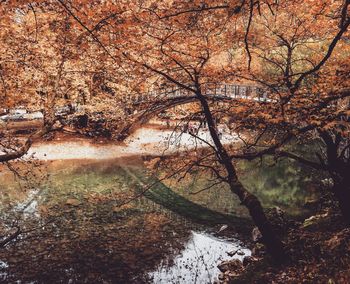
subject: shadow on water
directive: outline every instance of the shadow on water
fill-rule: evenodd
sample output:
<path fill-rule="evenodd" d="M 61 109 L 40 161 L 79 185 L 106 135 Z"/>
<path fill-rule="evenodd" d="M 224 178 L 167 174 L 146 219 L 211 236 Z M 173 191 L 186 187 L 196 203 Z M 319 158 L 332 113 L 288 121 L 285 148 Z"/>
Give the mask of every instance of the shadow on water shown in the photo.
<path fill-rule="evenodd" d="M 187 283 L 175 276 L 177 270 L 188 279 L 194 276 L 208 283 L 219 273 L 216 266 L 221 259 L 232 259 L 225 252 L 241 248 L 247 253 L 238 240 L 212 237 L 210 233 L 210 226 L 241 220 L 233 218 L 190 202 L 164 185 L 160 184 L 142 198 L 137 199 L 123 206 L 118 206 L 123 199 L 130 197 L 140 182 L 150 182 L 140 167 L 134 167 L 140 161 L 136 159 L 131 166 L 118 161 L 99 162 L 87 161 L 58 161 L 46 164 L 47 170 L 51 175 L 48 182 L 28 192 L 23 192 L 8 176 L 4 176 L 3 190 L 5 194 L 1 197 L 1 232 L 9 231 L 14 219 L 24 232 L 16 242 L 10 244 L 0 251 L 0 282 L 11 283 L 18 281 L 22 283 Z M 181 256 L 185 256 L 192 265 L 179 266 Z M 166 273 L 174 276 L 170 282 L 163 282 Z M 203 254 L 218 255 L 218 257 L 206 259 Z M 201 266 L 205 258 L 206 268 Z M 193 270 L 195 266 L 203 269 Z"/>
<path fill-rule="evenodd" d="M 153 186 L 143 194 L 145 197 L 169 210 L 178 214 L 194 222 L 206 225 L 213 226 L 221 224 L 227 224 L 234 228 L 236 233 L 247 234 L 251 231 L 252 223 L 245 217 L 241 217 L 230 214 L 224 214 L 207 208 L 191 201 L 177 193 L 154 177 L 147 177 L 140 169 L 136 170 L 131 170 L 128 168 L 123 168 L 125 175 L 129 175 L 133 182 L 137 191 L 142 194 L 145 185 L 153 184 Z"/>
<path fill-rule="evenodd" d="M 197 195 L 190 195 L 191 190 L 196 191 L 207 186 L 207 177 L 202 175 L 194 177 L 180 185 L 175 181 L 161 182 L 146 173 L 141 157 L 131 157 L 121 161 L 63 161 L 47 162 L 46 167 L 50 177 L 47 183 L 42 184 L 30 191 L 25 191 L 20 188 L 9 174 L 1 173 L 2 191 L 0 198 L 1 221 L 0 226 L 0 235 L 5 235 L 14 223 L 20 226 L 23 232 L 17 242 L 11 243 L 0 251 L 0 282 L 13 283 L 19 280 L 24 283 L 204 283 L 213 281 L 218 272 L 216 265 L 223 259 L 231 259 L 226 252 L 240 249 L 243 253 L 234 257 L 241 258 L 249 253 L 237 239 L 219 238 L 212 233 L 225 223 L 232 226 L 240 239 L 244 240 L 251 225 L 244 210 L 229 190 L 223 186 L 214 187 Z M 254 163 L 240 164 L 240 173 L 246 186 L 260 197 L 265 206 L 279 205 L 291 212 L 299 212 L 302 204 L 308 196 L 304 189 L 308 186 L 308 178 L 299 179 L 301 169 L 292 164 L 279 164 L 277 168 L 259 167 Z M 131 201 L 121 207 L 122 202 L 130 199 L 141 192 L 146 184 L 155 184 L 143 197 Z"/>

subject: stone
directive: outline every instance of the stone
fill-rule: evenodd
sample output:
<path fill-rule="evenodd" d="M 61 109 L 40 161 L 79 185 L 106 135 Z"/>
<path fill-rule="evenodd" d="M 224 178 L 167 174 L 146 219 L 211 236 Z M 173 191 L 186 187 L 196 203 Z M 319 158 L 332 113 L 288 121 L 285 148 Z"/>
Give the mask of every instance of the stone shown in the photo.
<path fill-rule="evenodd" d="M 262 239 L 262 235 L 258 228 L 256 227 L 254 227 L 252 231 L 252 239 L 254 242 L 258 242 Z"/>
<path fill-rule="evenodd" d="M 258 260 L 254 257 L 252 256 L 246 256 L 245 258 L 244 256 L 243 262 L 243 266 L 246 267 L 252 263 Z"/>
<path fill-rule="evenodd" d="M 304 205 L 304 207 L 309 208 L 317 208 L 318 204 L 319 204 L 319 200 L 314 198 L 306 198 Z"/>
<path fill-rule="evenodd" d="M 75 206 L 79 206 L 81 203 L 78 199 L 70 198 L 68 200 L 67 198 L 66 204 L 68 205 Z"/>
<path fill-rule="evenodd" d="M 255 245 L 252 250 L 252 255 L 259 257 L 263 256 L 265 253 L 265 248 L 263 244 L 258 243 L 256 244 Z"/>
<path fill-rule="evenodd" d="M 221 272 L 225 273 L 227 271 L 237 272 L 237 273 L 242 271 L 243 269 L 243 265 L 241 261 L 237 259 L 232 259 L 234 260 L 224 261 L 218 265 L 218 268 Z"/>
<path fill-rule="evenodd" d="M 305 228 L 309 228 L 318 226 L 320 224 L 325 223 L 330 220 L 329 213 L 327 212 L 323 214 L 320 214 L 314 215 L 304 220 L 302 227 Z"/>
<path fill-rule="evenodd" d="M 218 276 L 219 281 L 220 280 L 224 280 L 225 276 L 224 273 L 220 273 Z"/>

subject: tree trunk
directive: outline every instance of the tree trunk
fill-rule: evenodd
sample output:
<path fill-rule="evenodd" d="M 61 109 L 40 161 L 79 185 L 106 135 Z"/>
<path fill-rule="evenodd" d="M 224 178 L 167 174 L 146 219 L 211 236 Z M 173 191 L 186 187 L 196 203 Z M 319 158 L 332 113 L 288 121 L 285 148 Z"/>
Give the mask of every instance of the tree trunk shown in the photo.
<path fill-rule="evenodd" d="M 333 191 L 339 203 L 339 207 L 342 214 L 342 216 L 347 225 L 350 226 L 350 178 L 348 178 L 341 182 L 335 182 L 333 189 Z"/>
<path fill-rule="evenodd" d="M 230 188 L 232 192 L 236 194 L 239 198 L 241 202 L 249 211 L 251 217 L 258 228 L 262 235 L 262 241 L 266 248 L 268 253 L 272 256 L 274 260 L 280 263 L 285 261 L 287 259 L 282 242 L 281 241 L 275 232 L 265 214 L 262 206 L 260 202 L 257 197 L 245 189 L 243 185 L 237 180 L 231 180 L 230 183 Z"/>
<path fill-rule="evenodd" d="M 348 138 L 343 137 L 338 133 L 334 134 L 330 131 L 319 130 L 319 134 L 326 146 L 327 162 L 327 166 L 329 173 L 333 180 L 334 184 L 332 190 L 339 203 L 340 210 L 342 214 L 344 221 L 350 226 L 350 157 L 346 153 L 345 149 L 350 146 Z"/>
<path fill-rule="evenodd" d="M 274 231 L 264 212 L 260 202 L 256 196 L 247 191 L 238 179 L 234 165 L 228 153 L 220 140 L 215 122 L 206 98 L 199 91 L 197 95 L 202 107 L 206 119 L 208 124 L 209 131 L 215 145 L 217 157 L 227 172 L 227 181 L 232 192 L 238 196 L 243 206 L 246 206 L 255 224 L 258 228 L 262 235 L 262 240 L 269 254 L 273 257 L 276 262 L 284 262 L 286 259 L 284 248 L 282 243 Z"/>

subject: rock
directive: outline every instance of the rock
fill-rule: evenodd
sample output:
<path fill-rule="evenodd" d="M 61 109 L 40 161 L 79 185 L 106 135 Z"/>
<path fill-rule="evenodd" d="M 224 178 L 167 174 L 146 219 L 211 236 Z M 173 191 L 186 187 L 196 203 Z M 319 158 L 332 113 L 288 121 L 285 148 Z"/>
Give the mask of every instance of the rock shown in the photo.
<path fill-rule="evenodd" d="M 228 256 L 232 257 L 237 254 L 238 250 L 234 250 L 236 251 L 226 252 Z"/>
<path fill-rule="evenodd" d="M 218 276 L 218 279 L 222 281 L 222 279 L 223 281 L 225 277 L 224 273 L 220 273 Z"/>
<path fill-rule="evenodd" d="M 257 242 L 261 241 L 262 237 L 262 235 L 258 228 L 256 227 L 254 227 L 252 231 L 252 240 L 255 242 Z"/>
<path fill-rule="evenodd" d="M 314 198 L 307 198 L 304 203 L 304 207 L 312 209 L 314 208 L 318 208 L 317 207 L 319 204 L 319 200 Z"/>
<path fill-rule="evenodd" d="M 333 251 L 336 249 L 344 249 L 344 248 L 349 241 L 350 239 L 350 229 L 348 228 L 347 228 L 336 234 L 326 241 L 325 242 L 325 248 L 326 246 L 328 250 Z"/>
<path fill-rule="evenodd" d="M 217 234 L 218 234 L 227 229 L 228 227 L 228 225 L 224 225 L 218 230 Z"/>
<path fill-rule="evenodd" d="M 244 256 L 243 262 L 243 266 L 246 267 L 252 263 L 258 260 L 256 259 L 258 258 L 256 258 L 252 256 L 246 256 L 245 258 Z"/>
<path fill-rule="evenodd" d="M 68 205 L 75 206 L 79 206 L 81 203 L 78 199 L 70 198 L 68 200 L 67 198 L 66 204 Z"/>
<path fill-rule="evenodd" d="M 327 212 L 323 214 L 318 214 L 310 217 L 304 220 L 303 224 L 302 225 L 303 228 L 309 228 L 317 226 L 322 223 L 329 221 L 330 217 L 328 212 Z"/>
<path fill-rule="evenodd" d="M 263 256 L 265 253 L 265 249 L 264 245 L 257 243 L 252 250 L 252 255 L 259 257 Z"/>
<path fill-rule="evenodd" d="M 242 272 L 244 268 L 242 263 L 240 260 L 236 259 L 233 260 L 225 261 L 224 261 L 218 265 L 219 270 L 224 273 L 227 271 L 240 273 L 241 272 Z"/>
<path fill-rule="evenodd" d="M 226 252 L 228 256 L 232 257 L 236 255 L 236 254 L 240 256 L 246 255 L 245 254 L 241 249 L 237 249 L 237 250 L 229 252 Z"/>

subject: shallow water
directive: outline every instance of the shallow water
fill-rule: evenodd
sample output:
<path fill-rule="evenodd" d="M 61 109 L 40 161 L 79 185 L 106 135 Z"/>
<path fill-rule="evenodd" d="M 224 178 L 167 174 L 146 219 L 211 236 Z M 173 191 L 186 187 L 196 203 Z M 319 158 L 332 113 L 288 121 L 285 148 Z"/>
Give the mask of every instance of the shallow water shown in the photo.
<path fill-rule="evenodd" d="M 12 228 L 14 221 L 26 232 L 0 252 L 0 278 L 3 282 L 42 283 L 210 283 L 217 277 L 219 272 L 216 266 L 223 260 L 235 258 L 241 259 L 251 252 L 237 239 L 219 237 L 214 234 L 226 223 L 228 214 L 244 217 L 248 214 L 226 187 L 220 186 L 214 187 L 200 194 L 192 195 L 188 192 L 205 186 L 207 181 L 205 176 L 199 176 L 181 186 L 171 181 L 164 187 L 152 191 L 143 198 L 134 199 L 140 185 L 135 178 L 144 178 L 141 168 L 144 160 L 140 157 L 134 156 L 119 160 L 79 160 L 47 161 L 41 166 L 48 175 L 32 182 L 31 187 L 26 189 L 20 186 L 10 173 L 2 172 L 0 177 L 3 193 L 0 197 L 1 224 L 0 231 L 6 233 Z M 289 165 L 283 165 L 275 170 L 262 170 L 258 173 L 259 179 L 253 177 L 257 169 L 253 166 L 241 166 L 243 174 L 247 176 L 244 182 L 252 187 L 264 202 L 273 205 L 282 205 L 297 211 L 306 195 L 300 194 L 301 180 L 297 180 L 291 171 L 296 168 Z M 230 257 L 227 253 L 238 249 L 243 253 Z M 277 193 L 281 190 L 291 193 L 282 199 Z M 282 172 L 288 173 L 287 181 L 278 179 Z M 269 183 L 269 191 L 259 191 Z M 238 231 L 239 227 L 233 227 L 230 232 Z M 240 234 L 241 240 L 247 238 Z M 190 201 L 185 202 L 183 196 Z"/>
<path fill-rule="evenodd" d="M 243 260 L 244 257 L 251 255 L 250 250 L 245 248 L 236 240 L 230 240 L 222 238 L 218 238 L 210 234 L 201 232 L 196 232 L 192 231 L 191 236 L 181 253 L 172 260 L 170 265 L 167 259 L 161 261 L 157 269 L 149 274 L 153 281 L 153 283 L 213 283 L 220 272 L 217 266 L 220 262 L 227 260 L 236 259 Z M 229 257 L 228 253 L 237 251 L 238 253 L 233 257 Z"/>
<path fill-rule="evenodd" d="M 1 198 L 2 228 L 4 232 L 9 231 L 13 220 L 18 219 L 18 224 L 26 233 L 21 235 L 16 243 L 9 244 L 6 249 L 0 251 L 0 277 L 4 282 L 67 283 L 189 283 L 190 279 L 197 279 L 198 283 L 206 283 L 215 278 L 219 272 L 216 267 L 222 259 L 233 259 L 225 253 L 240 248 L 246 253 L 250 254 L 237 239 L 214 238 L 213 234 L 222 226 L 220 213 L 195 207 L 194 214 L 210 214 L 214 219 L 216 213 L 219 221 L 205 225 L 187 212 L 170 210 L 161 205 L 161 200 L 157 199 L 157 203 L 146 197 L 134 200 L 123 206 L 119 206 L 121 201 L 131 199 L 136 184 L 126 172 L 141 174 L 137 170 L 142 160 L 135 158 L 124 161 L 62 161 L 50 162 L 43 165 L 51 175 L 40 184 L 40 188 L 32 188 L 24 192 L 10 176 L 5 173 L 4 194 Z M 179 200 L 183 206 L 183 199 L 174 192 L 172 197 Z M 185 203 L 190 213 L 192 203 Z M 203 262 L 207 265 L 202 268 Z"/>

